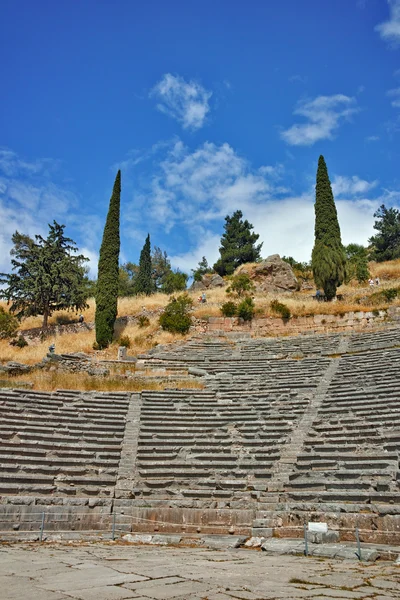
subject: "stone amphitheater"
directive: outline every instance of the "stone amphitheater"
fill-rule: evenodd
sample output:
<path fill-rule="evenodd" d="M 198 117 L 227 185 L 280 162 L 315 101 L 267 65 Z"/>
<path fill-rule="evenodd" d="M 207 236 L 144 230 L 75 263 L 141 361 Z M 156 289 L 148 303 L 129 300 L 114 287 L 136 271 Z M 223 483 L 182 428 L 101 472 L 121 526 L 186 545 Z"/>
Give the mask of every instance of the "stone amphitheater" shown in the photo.
<path fill-rule="evenodd" d="M 150 354 L 140 357 L 137 366 L 156 371 L 193 373 L 204 383 L 204 389 L 170 389 L 137 393 L 86 393 L 62 390 L 52 393 L 12 389 L 0 390 L 0 529 L 4 532 L 38 532 L 43 518 L 46 531 L 105 531 L 154 533 L 213 534 L 294 538 L 303 536 L 304 522 L 326 522 L 336 541 L 353 541 L 356 526 L 364 543 L 400 544 L 399 452 L 400 448 L 400 328 L 389 326 L 376 331 L 258 339 L 237 335 L 197 336 L 184 344 L 154 349 Z"/>

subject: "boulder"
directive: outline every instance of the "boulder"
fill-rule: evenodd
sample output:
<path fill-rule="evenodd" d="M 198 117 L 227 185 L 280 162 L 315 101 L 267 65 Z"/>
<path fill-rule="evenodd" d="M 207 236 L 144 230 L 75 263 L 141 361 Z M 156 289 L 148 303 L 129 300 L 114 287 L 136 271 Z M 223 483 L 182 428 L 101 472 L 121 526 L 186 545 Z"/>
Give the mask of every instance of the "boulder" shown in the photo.
<path fill-rule="evenodd" d="M 257 291 L 266 292 L 291 292 L 299 290 L 300 285 L 290 265 L 281 259 L 279 255 L 275 253 L 259 263 L 251 263 L 242 265 L 236 270 L 235 274 L 242 273 L 247 273 L 255 286 Z"/>
<path fill-rule="evenodd" d="M 32 370 L 31 366 L 20 363 L 13 361 L 9 361 L 4 365 L 0 366 L 0 371 L 14 376 L 26 373 L 28 373 Z"/>
<path fill-rule="evenodd" d="M 202 291 L 210 289 L 221 287 L 225 287 L 226 283 L 220 275 L 216 273 L 208 273 L 203 275 L 201 281 L 194 281 L 192 285 L 192 290 L 197 291 Z"/>

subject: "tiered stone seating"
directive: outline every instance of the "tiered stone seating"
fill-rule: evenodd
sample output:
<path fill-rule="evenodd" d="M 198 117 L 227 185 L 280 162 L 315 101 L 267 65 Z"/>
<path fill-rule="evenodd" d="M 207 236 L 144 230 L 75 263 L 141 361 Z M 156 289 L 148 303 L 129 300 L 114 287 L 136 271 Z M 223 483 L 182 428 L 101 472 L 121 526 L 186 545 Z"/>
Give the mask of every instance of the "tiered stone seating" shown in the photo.
<path fill-rule="evenodd" d="M 309 404 L 310 395 L 326 367 L 327 359 L 316 360 L 264 362 L 253 366 L 253 370 L 242 375 L 232 375 L 241 370 L 236 361 L 224 361 L 222 373 L 204 391 L 170 390 L 163 392 L 143 392 L 138 453 L 141 492 L 143 496 L 160 495 L 160 490 L 174 490 L 174 497 L 210 498 L 227 497 L 234 501 L 232 490 L 251 490 L 256 482 L 268 480 L 280 455 L 280 449 Z M 209 361 L 209 371 L 216 372 L 220 366 L 220 361 Z M 219 490 L 231 490 L 223 494 Z"/>
<path fill-rule="evenodd" d="M 194 339 L 182 345 L 176 345 L 170 348 L 156 348 L 151 351 L 151 355 L 143 359 L 143 365 L 155 369 L 161 368 L 171 370 L 177 369 L 184 370 L 191 366 L 201 368 L 211 373 L 228 369 L 237 370 L 237 365 L 240 365 L 241 371 L 252 372 L 257 365 L 263 369 L 266 361 L 290 357 L 297 358 L 303 356 L 327 356 L 336 354 L 341 337 L 337 334 L 329 334 L 327 335 L 315 335 L 280 338 L 234 340 L 222 339 Z"/>
<path fill-rule="evenodd" d="M 350 501 L 385 501 L 393 498 L 400 501 L 397 482 L 398 464 L 398 452 L 400 448 L 400 348 L 387 351 L 377 351 L 343 357 L 316 419 L 311 428 L 305 443 L 304 452 L 298 459 L 288 490 L 296 493 L 297 498 L 309 497 L 308 491 L 317 491 L 320 498 L 325 491 L 331 500 Z"/>
<path fill-rule="evenodd" d="M 0 492 L 1 496 L 20 494 L 26 495 L 89 496 L 111 496 L 115 484 L 125 426 L 125 417 L 129 401 L 129 395 L 116 393 L 105 394 L 64 391 L 54 393 L 14 390 L 1 390 L 0 395 Z"/>

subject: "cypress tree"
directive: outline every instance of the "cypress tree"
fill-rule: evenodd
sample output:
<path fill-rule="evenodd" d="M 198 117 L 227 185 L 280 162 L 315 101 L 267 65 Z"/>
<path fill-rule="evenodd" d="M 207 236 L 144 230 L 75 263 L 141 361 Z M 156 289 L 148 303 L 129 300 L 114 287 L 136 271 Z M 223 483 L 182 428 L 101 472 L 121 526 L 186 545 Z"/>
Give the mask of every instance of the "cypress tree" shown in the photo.
<path fill-rule="evenodd" d="M 100 250 L 98 269 L 98 277 L 96 293 L 96 311 L 95 318 L 96 342 L 100 348 L 105 348 L 112 340 L 114 328 L 114 324 L 117 316 L 117 308 L 119 277 L 120 228 L 120 205 L 121 183 L 121 172 L 118 171 L 115 181 L 109 207 Z"/>
<path fill-rule="evenodd" d="M 140 294 L 151 295 L 155 290 L 155 288 L 152 276 L 151 248 L 150 239 L 150 235 L 148 234 L 140 255 L 139 266 L 139 270 L 135 282 L 135 293 Z"/>
<path fill-rule="evenodd" d="M 335 203 L 324 157 L 319 156 L 316 184 L 315 219 L 315 242 L 312 254 L 312 265 L 314 280 L 318 288 L 322 288 L 327 299 L 332 300 L 336 295 L 336 288 L 343 283 L 345 277 L 346 261 L 345 251 L 342 242 Z"/>

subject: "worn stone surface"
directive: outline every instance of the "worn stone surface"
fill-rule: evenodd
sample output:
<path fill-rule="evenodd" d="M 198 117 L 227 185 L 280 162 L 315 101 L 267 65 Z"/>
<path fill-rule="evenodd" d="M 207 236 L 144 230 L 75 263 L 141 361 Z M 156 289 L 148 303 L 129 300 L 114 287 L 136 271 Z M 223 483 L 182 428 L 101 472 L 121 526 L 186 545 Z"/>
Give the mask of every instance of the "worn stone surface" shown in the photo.
<path fill-rule="evenodd" d="M 227 284 L 221 276 L 216 273 L 209 273 L 202 276 L 201 280 L 193 282 L 191 289 L 195 291 L 202 291 L 215 288 L 221 287 L 225 287 Z"/>
<path fill-rule="evenodd" d="M 298 281 L 290 265 L 281 259 L 279 255 L 275 254 L 268 257 L 259 263 L 248 265 L 250 264 L 246 264 L 239 266 L 235 273 L 247 273 L 258 291 L 267 292 L 289 292 L 298 290 L 300 286 Z"/>
<path fill-rule="evenodd" d="M 291 556 L 271 555 L 250 550 L 233 550 L 217 551 L 204 548 L 162 548 L 96 544 L 86 545 L 2 546 L 0 552 L 0 575 L 1 597 L 8 600 L 37 598 L 43 600 L 122 600 L 130 598 L 153 600 L 230 600 L 234 599 L 249 600 L 305 599 L 310 600 L 335 598 L 369 600 L 393 600 L 400 598 L 399 567 L 390 563 L 363 564 L 353 559 L 342 561 Z"/>

